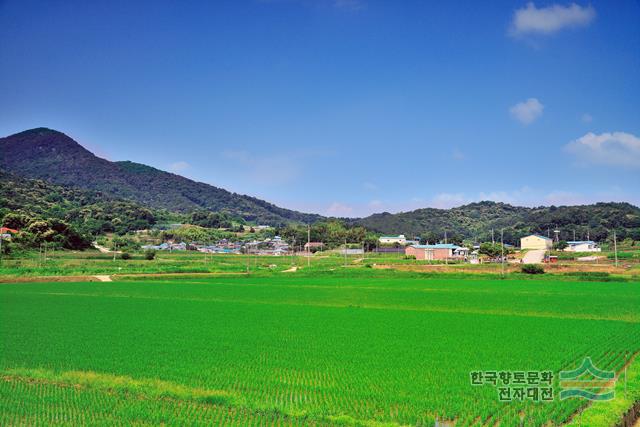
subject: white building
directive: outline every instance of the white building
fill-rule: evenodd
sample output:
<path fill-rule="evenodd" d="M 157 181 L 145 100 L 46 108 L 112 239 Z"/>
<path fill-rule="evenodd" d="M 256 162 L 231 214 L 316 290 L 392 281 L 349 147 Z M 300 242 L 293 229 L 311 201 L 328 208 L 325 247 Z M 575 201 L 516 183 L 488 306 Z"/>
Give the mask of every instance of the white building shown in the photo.
<path fill-rule="evenodd" d="M 600 252 L 601 248 L 593 241 L 568 241 L 568 247 L 564 251 L 579 252 Z"/>
<path fill-rule="evenodd" d="M 533 234 L 528 236 L 523 237 L 520 239 L 521 245 L 521 249 L 536 249 L 534 250 L 541 249 L 549 250 L 552 248 L 553 242 L 550 238 L 538 235 Z"/>
<path fill-rule="evenodd" d="M 382 244 L 393 244 L 397 243 L 403 245 L 407 244 L 407 240 L 405 236 L 405 235 L 400 234 L 402 235 L 394 236 L 381 236 L 378 241 Z"/>

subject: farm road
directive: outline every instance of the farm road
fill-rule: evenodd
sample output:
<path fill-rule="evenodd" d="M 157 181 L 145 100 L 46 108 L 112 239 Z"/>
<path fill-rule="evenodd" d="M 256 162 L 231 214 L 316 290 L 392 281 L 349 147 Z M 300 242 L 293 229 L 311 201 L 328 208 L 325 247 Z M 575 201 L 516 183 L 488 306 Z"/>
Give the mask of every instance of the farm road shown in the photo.
<path fill-rule="evenodd" d="M 546 251 L 544 250 L 531 250 L 526 253 L 523 258 L 523 263 L 526 264 L 538 264 L 542 263 Z"/>

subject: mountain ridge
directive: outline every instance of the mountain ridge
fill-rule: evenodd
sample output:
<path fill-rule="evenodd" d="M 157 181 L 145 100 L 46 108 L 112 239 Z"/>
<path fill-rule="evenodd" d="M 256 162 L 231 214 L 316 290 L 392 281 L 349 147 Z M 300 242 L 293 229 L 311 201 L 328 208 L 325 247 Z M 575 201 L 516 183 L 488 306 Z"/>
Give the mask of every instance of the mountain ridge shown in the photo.
<path fill-rule="evenodd" d="M 190 179 L 146 165 L 129 161 L 121 161 L 113 162 L 96 156 L 64 133 L 46 128 L 35 128 L 2 138 L 0 138 L 0 146 L 3 154 L 0 159 L 0 168 L 24 177 L 34 179 L 43 179 L 56 184 L 98 191 L 120 198 L 132 200 L 156 208 L 166 209 L 183 213 L 196 209 L 206 209 L 225 212 L 247 220 L 272 225 L 280 225 L 292 222 L 310 223 L 320 219 L 320 215 L 303 213 L 280 207 L 255 197 L 230 192 L 224 189 Z"/>
<path fill-rule="evenodd" d="M 47 181 L 60 186 L 96 191 L 116 199 L 129 200 L 145 207 L 180 213 L 186 213 L 201 209 L 224 213 L 258 223 L 279 226 L 289 224 L 312 223 L 328 219 L 318 214 L 309 214 L 283 208 L 254 197 L 235 193 L 146 165 L 126 160 L 114 162 L 100 158 L 63 133 L 45 128 L 35 128 L 0 139 L 0 168 L 21 177 Z M 388 234 L 404 233 L 408 236 L 422 236 L 429 241 L 441 240 L 446 231 L 451 238 L 491 239 L 489 232 L 494 229 L 494 239 L 499 230 L 504 229 L 505 241 L 513 242 L 526 233 L 548 234 L 556 227 L 561 229 L 561 239 L 572 240 L 574 231 L 579 238 L 607 239 L 610 231 L 617 228 L 620 237 L 628 236 L 640 241 L 640 208 L 625 202 L 598 203 L 593 205 L 521 207 L 499 202 L 481 201 L 448 209 L 422 208 L 411 211 L 395 213 L 382 212 L 361 218 L 337 218 L 352 226 L 362 226 L 371 231 Z"/>

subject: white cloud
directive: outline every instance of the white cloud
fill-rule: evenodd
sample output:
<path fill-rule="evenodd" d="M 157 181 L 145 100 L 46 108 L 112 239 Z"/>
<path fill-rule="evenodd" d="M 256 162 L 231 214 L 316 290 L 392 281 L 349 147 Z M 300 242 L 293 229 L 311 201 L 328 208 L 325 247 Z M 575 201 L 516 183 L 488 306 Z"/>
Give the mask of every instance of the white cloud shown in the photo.
<path fill-rule="evenodd" d="M 636 167 L 640 167 L 640 138 L 632 134 L 623 132 L 603 133 L 598 135 L 590 132 L 578 139 L 571 142 L 565 146 L 565 150 L 576 157 L 581 164 L 596 164 L 613 166 Z"/>
<path fill-rule="evenodd" d="M 189 169 L 191 166 L 188 162 L 184 161 L 180 161 L 173 163 L 169 166 L 169 170 L 172 172 L 176 173 L 180 173 L 185 171 Z"/>
<path fill-rule="evenodd" d="M 556 4 L 546 7 L 537 8 L 533 2 L 529 2 L 525 7 L 515 11 L 511 25 L 510 34 L 514 36 L 518 36 L 536 34 L 549 35 L 568 28 L 575 28 L 588 26 L 596 17 L 595 9 L 591 6 L 581 6 L 575 3 L 565 6 Z"/>
<path fill-rule="evenodd" d="M 525 186 L 519 189 L 506 191 L 502 190 L 496 191 L 480 192 L 476 194 L 456 193 L 440 193 L 428 200 L 420 200 L 423 206 L 446 209 L 480 201 L 489 201 L 500 202 L 519 205 L 530 205 L 535 195 L 531 188 Z M 412 202 L 417 202 L 419 199 L 413 199 Z"/>
<path fill-rule="evenodd" d="M 586 123 L 590 123 L 593 121 L 593 117 L 588 113 L 584 113 L 581 117 L 582 122 Z"/>
<path fill-rule="evenodd" d="M 353 207 L 344 204 L 339 202 L 333 202 L 326 210 L 327 215 L 331 216 L 342 217 L 346 217 L 353 216 L 354 211 Z"/>
<path fill-rule="evenodd" d="M 530 98 L 525 101 L 520 102 L 511 107 L 510 107 L 509 111 L 512 117 L 520 122 L 525 125 L 531 124 L 533 122 L 542 115 L 544 106 L 538 99 L 534 98 Z"/>
<path fill-rule="evenodd" d="M 574 205 L 589 204 L 588 200 L 582 195 L 583 194 L 567 191 L 556 190 L 551 192 L 544 197 L 544 205 L 554 205 L 558 206 L 567 205 L 567 206 Z"/>
<path fill-rule="evenodd" d="M 428 203 L 430 207 L 440 208 L 444 209 L 459 206 L 470 202 L 471 200 L 466 197 L 463 193 L 441 193 L 433 197 L 431 201 Z"/>

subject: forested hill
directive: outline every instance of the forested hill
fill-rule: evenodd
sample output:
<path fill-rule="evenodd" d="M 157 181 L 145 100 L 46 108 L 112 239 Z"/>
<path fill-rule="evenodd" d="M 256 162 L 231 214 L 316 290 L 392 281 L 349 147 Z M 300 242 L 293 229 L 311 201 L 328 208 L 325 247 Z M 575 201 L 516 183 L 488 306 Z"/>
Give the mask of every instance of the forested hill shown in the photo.
<path fill-rule="evenodd" d="M 180 216 L 163 210 L 149 209 L 133 201 L 113 198 L 96 191 L 86 190 L 56 185 L 46 181 L 23 178 L 0 169 L 0 218 L 6 219 L 8 215 L 18 215 L 28 218 L 45 220 L 50 219 L 65 221 L 81 233 L 95 235 L 111 232 L 125 233 L 131 231 L 150 228 L 159 222 L 180 221 Z"/>
<path fill-rule="evenodd" d="M 312 222 L 320 218 L 320 215 L 302 213 L 279 207 L 265 201 L 249 196 L 236 194 L 220 188 L 192 180 L 148 166 L 127 161 L 121 162 L 113 162 L 97 157 L 68 136 L 60 132 L 45 128 L 36 128 L 0 139 L 0 168 L 24 177 L 42 179 L 61 185 L 98 191 L 117 198 L 135 201 L 149 207 L 178 212 L 188 212 L 198 209 L 225 212 L 231 215 L 264 224 L 278 225 L 294 222 Z"/>
<path fill-rule="evenodd" d="M 113 162 L 99 158 L 62 133 L 44 128 L 38 128 L 0 139 L 0 168 L 12 173 L 0 173 L 3 193 L 5 211 L 20 210 L 67 220 L 82 225 L 82 229 L 97 231 L 106 227 L 128 230 L 150 225 L 156 217 L 166 217 L 169 212 L 188 213 L 204 209 L 263 224 L 280 225 L 295 223 L 310 223 L 324 219 L 321 215 L 303 213 L 281 208 L 262 200 L 238 194 L 133 162 Z M 505 241 L 514 243 L 523 235 L 536 232 L 545 235 L 556 228 L 561 230 L 561 240 L 581 239 L 605 240 L 615 229 L 620 238 L 630 237 L 640 241 L 640 208 L 627 203 L 599 203 L 594 205 L 527 208 L 492 202 L 480 202 L 450 209 L 425 208 L 396 214 L 382 213 L 359 219 L 344 219 L 347 224 L 362 226 L 374 232 L 422 237 L 431 242 L 442 240 L 445 230 L 451 242 L 465 239 L 488 240 L 494 228 L 496 237 L 503 228 Z M 17 177 L 45 180 L 33 182 L 20 181 Z M 99 201 L 106 196 L 108 200 L 106 204 Z"/>
<path fill-rule="evenodd" d="M 512 206 L 508 204 L 484 201 L 450 209 L 427 208 L 395 214 L 385 213 L 375 214 L 365 218 L 353 220 L 352 223 L 363 226 L 370 230 L 387 234 L 395 234 L 402 233 L 408 236 L 422 236 L 431 242 L 442 240 L 445 230 L 452 241 L 466 238 L 484 241 L 491 239 L 491 229 L 494 229 L 495 236 L 499 236 L 500 230 L 504 229 L 505 242 L 516 242 L 518 238 L 529 233 L 537 233 L 545 235 L 557 228 L 561 231 L 560 238 L 564 240 L 573 240 L 575 230 L 575 238 L 582 239 L 590 238 L 599 241 L 607 239 L 615 228 L 620 238 L 630 237 L 640 241 L 640 208 L 627 203 L 601 203 L 579 206 L 540 207 L 534 208 Z"/>

